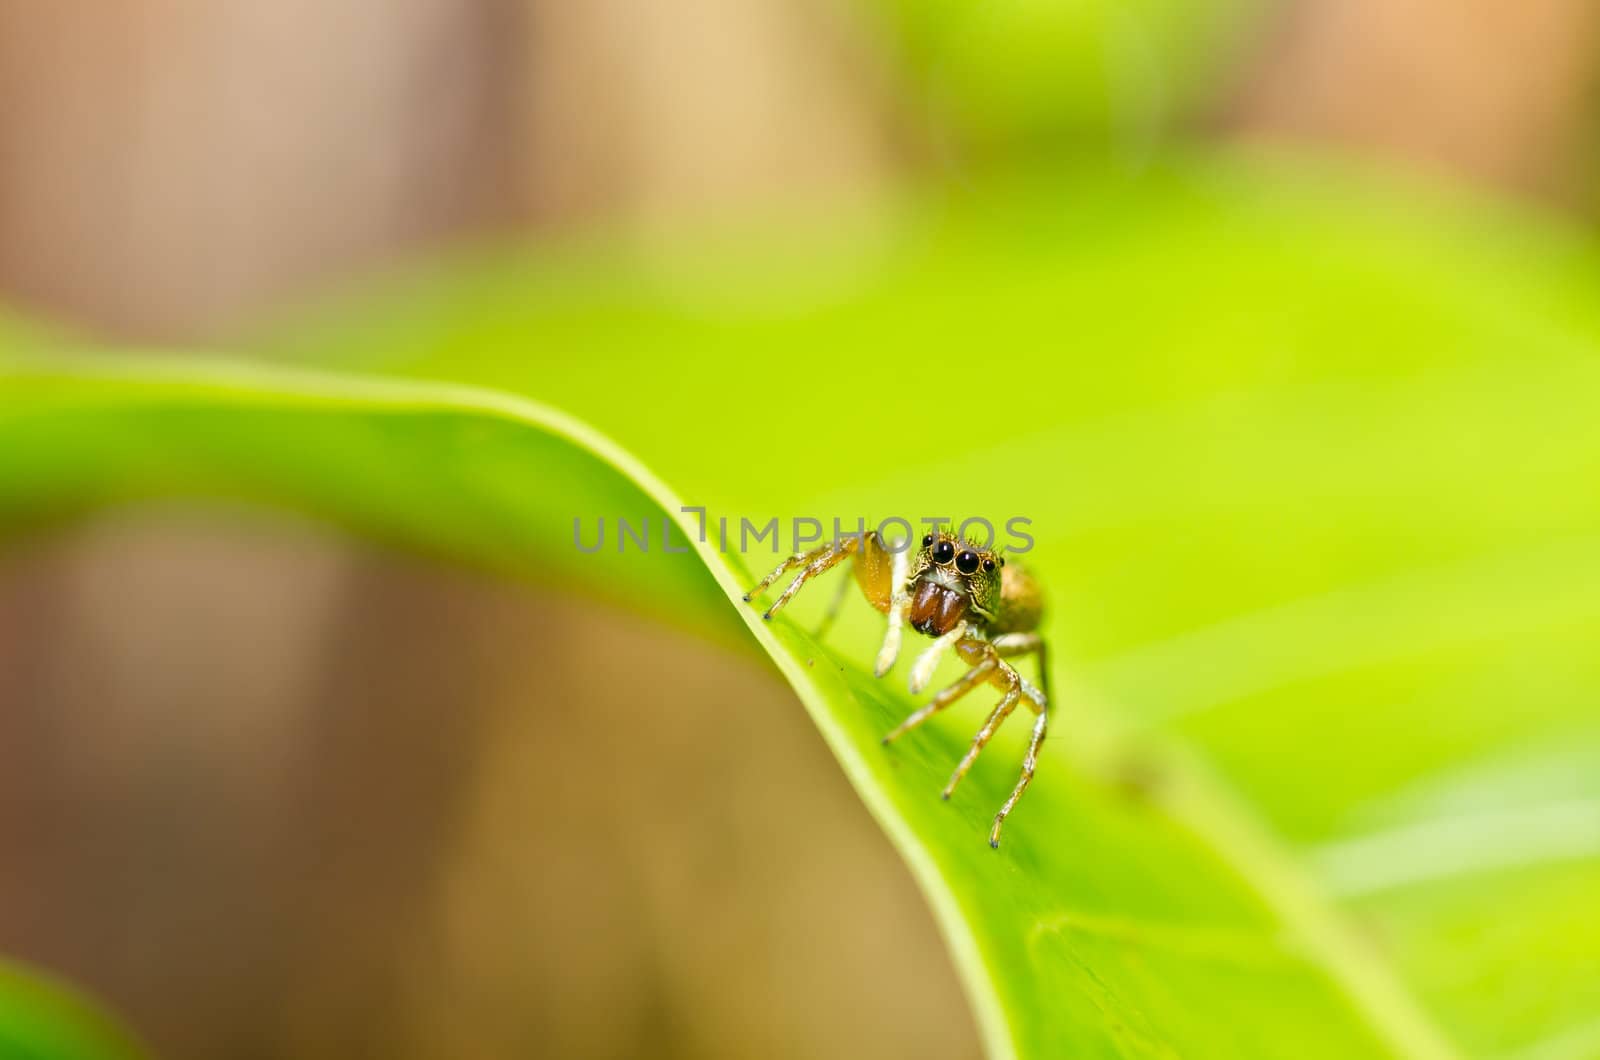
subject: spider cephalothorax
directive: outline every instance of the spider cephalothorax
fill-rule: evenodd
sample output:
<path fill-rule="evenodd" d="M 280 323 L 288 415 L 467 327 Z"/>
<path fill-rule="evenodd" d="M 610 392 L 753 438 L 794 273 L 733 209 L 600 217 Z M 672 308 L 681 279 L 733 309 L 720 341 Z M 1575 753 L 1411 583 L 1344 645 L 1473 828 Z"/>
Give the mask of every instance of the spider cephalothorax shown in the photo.
<path fill-rule="evenodd" d="M 957 537 L 930 534 L 924 536 L 910 570 L 911 602 L 907 619 L 914 630 L 928 635 L 943 636 L 964 619 L 975 625 L 990 626 L 997 620 L 1001 593 L 1001 570 L 1004 558 Z"/>
<path fill-rule="evenodd" d="M 1047 723 L 1048 671 L 1044 642 L 1036 631 L 1042 612 L 1041 596 L 1035 579 L 996 553 L 951 534 L 925 534 L 918 549 L 892 548 L 871 531 L 789 557 L 744 597 L 749 602 L 789 570 L 803 568 L 762 616 L 770 620 L 808 581 L 848 558 L 854 558 L 855 580 L 870 603 L 887 616 L 887 625 L 875 668 L 877 677 L 889 671 L 898 655 L 903 625 L 935 639 L 912 666 L 909 684 L 914 695 L 927 686 L 940 659 L 952 651 L 971 667 L 966 674 L 917 710 L 883 739 L 887 744 L 986 681 L 1004 692 L 943 791 L 947 799 L 998 727 L 1022 703 L 1037 714 L 1019 782 L 996 815 L 990 837 L 991 846 L 998 847 L 1002 823 L 1032 779 Z M 1007 660 L 1024 654 L 1038 655 L 1041 689 L 1023 678 Z"/>

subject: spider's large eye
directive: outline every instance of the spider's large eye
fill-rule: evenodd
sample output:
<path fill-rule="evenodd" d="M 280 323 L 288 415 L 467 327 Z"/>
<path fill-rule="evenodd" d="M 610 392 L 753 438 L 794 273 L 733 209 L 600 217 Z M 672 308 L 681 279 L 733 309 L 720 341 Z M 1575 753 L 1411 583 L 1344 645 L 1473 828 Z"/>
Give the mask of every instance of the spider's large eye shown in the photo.
<path fill-rule="evenodd" d="M 979 566 L 979 557 L 975 552 L 968 550 L 962 552 L 956 558 L 956 567 L 961 573 L 970 575 L 976 572 Z"/>
<path fill-rule="evenodd" d="M 923 548 L 929 547 L 933 542 L 933 535 L 927 533 L 922 540 L 921 544 Z"/>
<path fill-rule="evenodd" d="M 955 547 L 950 541 L 941 541 L 932 549 L 932 557 L 935 563 L 942 565 L 950 563 L 955 554 Z"/>

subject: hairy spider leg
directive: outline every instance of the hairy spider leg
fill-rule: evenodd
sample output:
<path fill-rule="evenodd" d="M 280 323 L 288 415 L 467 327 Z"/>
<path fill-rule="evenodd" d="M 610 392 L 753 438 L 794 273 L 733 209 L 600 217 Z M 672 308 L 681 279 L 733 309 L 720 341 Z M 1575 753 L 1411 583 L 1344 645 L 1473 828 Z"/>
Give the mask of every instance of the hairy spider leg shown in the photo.
<path fill-rule="evenodd" d="M 893 730 L 883 738 L 883 743 L 888 744 L 906 732 L 920 725 L 934 714 L 946 708 L 983 682 L 999 664 L 998 660 L 985 660 L 979 662 L 956 682 L 940 692 L 906 718 Z"/>
<path fill-rule="evenodd" d="M 1039 752 L 1045 737 L 1048 716 L 1046 707 L 1042 703 L 1038 709 L 1038 716 L 1033 727 L 1029 745 L 1023 761 L 1022 773 L 1013 791 L 996 815 L 990 837 L 990 847 L 998 849 L 1000 841 L 1000 833 L 1004 821 L 1032 780 L 1036 766 Z"/>
<path fill-rule="evenodd" d="M 862 540 L 855 536 L 846 536 L 807 552 L 794 554 L 786 559 L 742 598 L 747 602 L 763 592 L 788 571 L 803 565 L 803 570 L 763 614 L 763 620 L 770 620 L 800 589 L 806 582 L 830 569 L 856 552 Z"/>
<path fill-rule="evenodd" d="M 914 695 L 919 693 L 928 685 L 941 658 L 956 644 L 968 636 L 970 632 L 970 625 L 964 619 L 947 632 L 940 636 L 921 654 L 913 665 L 909 679 L 909 691 Z"/>
<path fill-rule="evenodd" d="M 848 578 L 840 578 L 831 601 L 818 624 L 813 631 L 813 638 L 820 641 L 831 627 L 839 613 L 853 580 Z"/>
<path fill-rule="evenodd" d="M 902 630 L 911 599 L 907 584 L 910 566 L 909 547 L 902 547 L 891 551 L 891 582 L 892 590 L 887 613 L 887 623 L 883 641 L 875 662 L 874 675 L 880 678 L 891 669 L 898 655 L 902 638 Z"/>
<path fill-rule="evenodd" d="M 1035 771 L 1039 752 L 1047 729 L 1048 693 L 1035 687 L 1018 673 L 1013 666 L 1001 660 L 1032 654 L 1039 656 L 1041 683 L 1048 688 L 1047 654 L 1043 640 L 1037 633 L 1004 634 L 989 642 L 972 637 L 960 644 L 964 657 L 977 659 L 975 666 L 991 665 L 989 680 L 1005 689 L 1003 697 L 981 727 L 943 792 L 947 799 L 997 730 L 1020 702 L 1025 702 L 1038 714 L 1025 755 L 1020 779 L 996 816 L 990 838 L 990 846 L 998 848 L 1001 826 L 1031 781 Z"/>
<path fill-rule="evenodd" d="M 959 782 L 968 772 L 980 752 L 984 748 L 998 728 L 1015 708 L 1022 694 L 1021 686 L 1019 682 L 1006 691 L 979 731 L 942 792 L 942 797 L 948 801 Z"/>
<path fill-rule="evenodd" d="M 997 652 L 1004 658 L 1014 658 L 1032 654 L 1036 656 L 1040 685 L 1046 699 L 1050 699 L 1050 684 L 1047 647 L 1042 637 L 1036 631 L 1025 633 L 1010 633 L 995 637 L 992 642 Z"/>

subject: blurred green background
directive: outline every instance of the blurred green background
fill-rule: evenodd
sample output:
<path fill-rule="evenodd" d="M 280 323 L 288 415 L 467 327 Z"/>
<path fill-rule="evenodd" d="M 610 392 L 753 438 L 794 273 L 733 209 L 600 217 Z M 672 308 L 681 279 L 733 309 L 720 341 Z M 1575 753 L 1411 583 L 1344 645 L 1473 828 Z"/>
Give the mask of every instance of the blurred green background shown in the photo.
<path fill-rule="evenodd" d="M 1066 523 L 1048 565 L 1064 655 L 1089 684 L 1192 739 L 1329 875 L 1440 1020 L 1472 1055 L 1594 1056 L 1600 973 L 1591 952 L 1595 762 L 1593 409 L 1592 92 L 1600 14 L 1582 2 L 906 3 L 403 0 L 233 6 L 143 1 L 0 11 L 0 286 L 11 309 L 67 343 L 225 350 L 517 387 L 601 424 L 698 503 L 1012 505 Z M 93 989 L 162 1056 L 972 1056 L 980 1046 L 923 900 L 786 689 L 756 660 L 626 613 L 357 543 L 280 512 L 160 503 L 6 541 L 0 564 L 0 949 Z M 1555 823 L 1566 868 L 1394 892 L 1373 867 L 1405 859 L 1341 842 L 1482 793 L 1538 812 Z M 922 442 L 917 388 L 970 364 L 993 394 L 955 446 Z M 747 406 L 713 418 L 732 461 L 701 431 L 674 431 L 673 391 L 712 373 L 748 386 Z M 1043 452 L 1031 497 L 986 476 L 986 445 Z M 598 744 L 615 756 L 614 777 L 581 820 L 533 810 L 586 792 Z M 1495 927 L 1483 911 L 1538 906 L 1524 933 Z M 585 676 L 627 659 L 603 688 Z"/>

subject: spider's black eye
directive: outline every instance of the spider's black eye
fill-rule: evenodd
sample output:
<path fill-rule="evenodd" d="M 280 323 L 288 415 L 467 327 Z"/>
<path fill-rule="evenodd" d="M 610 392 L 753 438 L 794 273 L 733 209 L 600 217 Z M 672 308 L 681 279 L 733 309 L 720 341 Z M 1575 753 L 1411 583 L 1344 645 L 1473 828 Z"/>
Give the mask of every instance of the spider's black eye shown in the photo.
<path fill-rule="evenodd" d="M 956 560 L 956 567 L 961 573 L 970 575 L 976 572 L 979 566 L 979 557 L 975 552 L 968 550 L 960 553 Z"/>
<path fill-rule="evenodd" d="M 983 569 L 987 572 L 991 572 L 995 570 L 996 566 L 994 559 L 985 559 L 983 562 Z"/>
<path fill-rule="evenodd" d="M 921 543 L 925 549 L 933 543 L 933 535 L 929 534 L 924 536 Z"/>
<path fill-rule="evenodd" d="M 933 548 L 932 557 L 935 562 L 942 565 L 947 564 L 954 558 L 955 552 L 954 545 L 948 541 L 941 541 Z"/>

